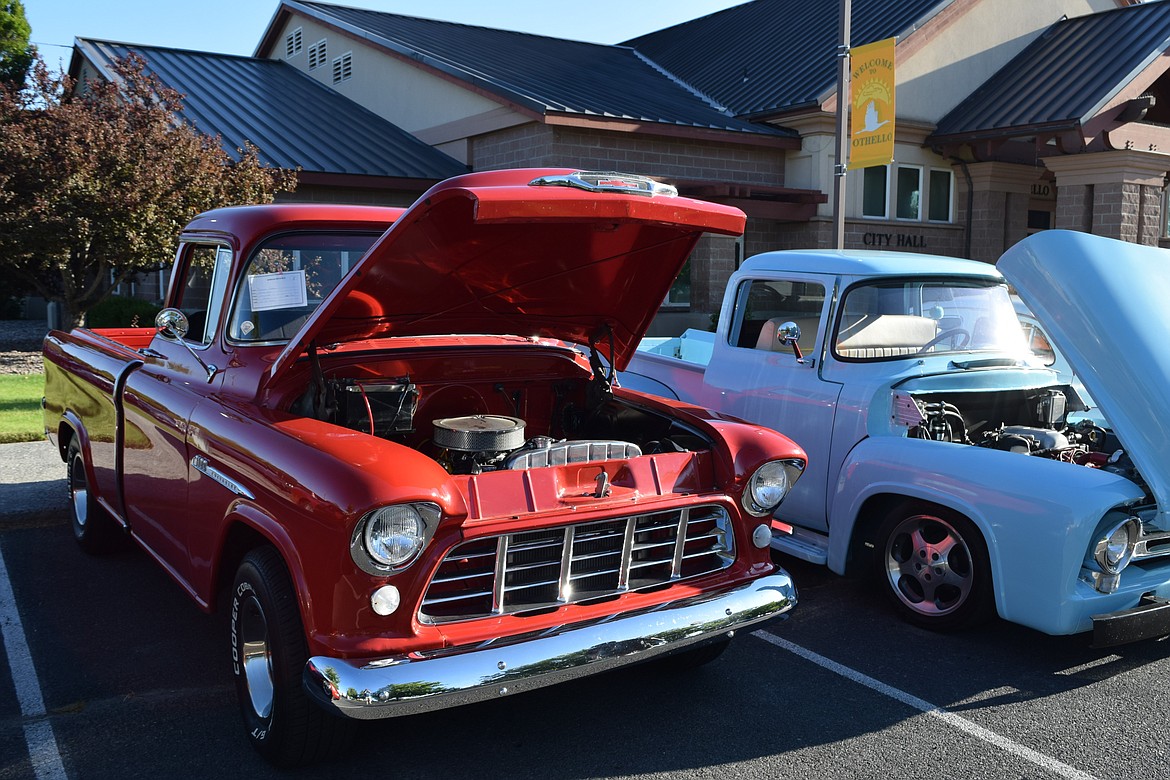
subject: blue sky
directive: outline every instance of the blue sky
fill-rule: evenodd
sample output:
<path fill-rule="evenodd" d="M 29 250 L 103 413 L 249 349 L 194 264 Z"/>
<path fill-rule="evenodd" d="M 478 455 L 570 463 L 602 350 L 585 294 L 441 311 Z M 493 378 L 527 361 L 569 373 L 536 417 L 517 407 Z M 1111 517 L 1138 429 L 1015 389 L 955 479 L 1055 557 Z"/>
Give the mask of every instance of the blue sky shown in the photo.
<path fill-rule="evenodd" d="M 73 38 L 82 37 L 225 53 L 251 55 L 278 6 L 280 0 L 23 0 L 34 41 L 49 64 L 67 63 Z M 740 4 L 746 0 L 428 0 L 325 0 L 336 4 L 598 43 L 614 43 Z"/>

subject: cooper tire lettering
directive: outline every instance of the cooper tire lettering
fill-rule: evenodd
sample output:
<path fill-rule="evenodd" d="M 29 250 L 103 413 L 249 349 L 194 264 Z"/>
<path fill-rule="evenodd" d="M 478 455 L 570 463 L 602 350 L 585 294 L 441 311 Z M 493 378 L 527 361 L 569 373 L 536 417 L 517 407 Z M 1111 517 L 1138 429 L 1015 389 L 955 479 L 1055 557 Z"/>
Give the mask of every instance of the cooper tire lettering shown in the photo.
<path fill-rule="evenodd" d="M 353 722 L 331 716 L 311 701 L 303 688 L 302 677 L 309 654 L 296 591 L 283 559 L 274 547 L 265 546 L 252 549 L 240 563 L 232 588 L 231 621 L 231 655 L 241 716 L 251 746 L 277 767 L 299 766 L 334 756 L 346 749 L 352 741 L 355 726 Z"/>

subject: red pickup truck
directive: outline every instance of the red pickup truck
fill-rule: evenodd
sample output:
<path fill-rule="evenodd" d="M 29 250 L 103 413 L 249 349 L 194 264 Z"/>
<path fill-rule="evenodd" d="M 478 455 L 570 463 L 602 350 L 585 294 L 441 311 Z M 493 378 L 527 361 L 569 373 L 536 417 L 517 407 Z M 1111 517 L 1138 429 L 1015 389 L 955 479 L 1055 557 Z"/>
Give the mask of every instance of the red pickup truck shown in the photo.
<path fill-rule="evenodd" d="M 352 721 L 409 714 L 505 695 L 638 661 L 672 656 L 672 663 L 698 664 L 715 658 L 736 631 L 791 610 L 797 592 L 769 556 L 770 517 L 806 465 L 803 451 L 781 434 L 613 385 L 701 233 L 738 234 L 745 219 L 736 209 L 687 199 L 648 178 L 558 170 L 515 170 L 472 174 L 440 183 L 409 209 L 287 204 L 220 209 L 199 216 L 183 231 L 166 304 L 153 328 L 51 332 L 46 340 L 45 426 L 67 465 L 74 536 L 85 550 L 98 553 L 126 536 L 136 541 L 204 609 L 230 612 L 229 650 L 250 743 L 278 766 L 306 763 L 337 753 L 352 737 Z"/>

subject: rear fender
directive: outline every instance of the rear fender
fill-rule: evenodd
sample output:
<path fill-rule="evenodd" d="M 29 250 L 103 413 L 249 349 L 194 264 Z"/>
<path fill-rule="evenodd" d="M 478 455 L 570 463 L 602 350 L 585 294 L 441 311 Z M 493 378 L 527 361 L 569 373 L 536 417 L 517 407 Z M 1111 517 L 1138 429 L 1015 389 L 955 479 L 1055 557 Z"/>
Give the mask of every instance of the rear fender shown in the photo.
<path fill-rule="evenodd" d="M 117 496 L 107 496 L 100 490 L 100 486 L 93 463 L 90 434 L 79 416 L 71 410 L 66 410 L 57 426 L 56 443 L 59 454 L 66 467 L 66 478 L 68 479 L 68 467 L 67 456 L 70 443 L 76 438 L 83 458 L 87 483 L 94 497 L 103 510 L 121 526 L 127 527 L 120 509 L 120 501 Z"/>

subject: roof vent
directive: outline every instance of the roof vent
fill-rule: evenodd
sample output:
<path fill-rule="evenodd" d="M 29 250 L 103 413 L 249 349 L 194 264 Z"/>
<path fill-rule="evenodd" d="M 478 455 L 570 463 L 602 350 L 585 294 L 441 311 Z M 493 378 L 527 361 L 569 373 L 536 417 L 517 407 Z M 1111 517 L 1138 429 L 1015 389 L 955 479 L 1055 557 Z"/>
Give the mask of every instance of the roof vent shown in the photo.
<path fill-rule="evenodd" d="M 348 52 L 333 60 L 332 67 L 332 80 L 334 84 L 339 83 L 352 77 L 352 53 Z"/>
<path fill-rule="evenodd" d="M 290 58 L 297 54 L 302 50 L 303 36 L 302 28 L 298 27 L 286 36 L 286 58 Z"/>
<path fill-rule="evenodd" d="M 323 67 L 327 60 L 327 43 L 325 39 L 322 39 L 308 48 L 308 66 L 309 70 L 313 70 L 319 67 Z"/>

